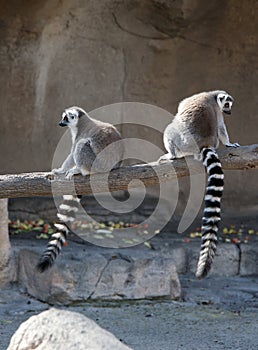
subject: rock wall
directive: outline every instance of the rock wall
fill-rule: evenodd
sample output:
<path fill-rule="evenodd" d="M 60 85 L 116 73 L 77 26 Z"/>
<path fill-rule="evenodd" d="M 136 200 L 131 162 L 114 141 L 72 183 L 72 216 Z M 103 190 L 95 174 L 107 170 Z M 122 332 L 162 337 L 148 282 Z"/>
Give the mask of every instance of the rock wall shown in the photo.
<path fill-rule="evenodd" d="M 236 1 L 230 0 L 226 2 L 219 0 L 208 2 L 201 0 L 108 0 L 98 1 L 38 0 L 30 1 L 14 0 L 10 2 L 0 0 L 1 9 L 0 20 L 0 67 L 1 75 L 0 94 L 1 116 L 0 161 L 1 173 L 44 170 L 50 170 L 54 151 L 63 131 L 57 124 L 60 113 L 64 107 L 77 104 L 89 111 L 107 104 L 125 101 L 135 101 L 154 104 L 174 113 L 178 103 L 184 97 L 200 91 L 220 88 L 228 91 L 236 98 L 233 114 L 226 122 L 233 142 L 244 144 L 257 143 L 257 103 L 256 92 L 258 81 L 257 46 L 257 4 L 256 0 Z M 228 207 L 239 210 L 256 204 L 257 171 L 239 172 L 226 173 L 226 188 L 224 200 Z M 128 128 L 124 126 L 122 130 L 124 136 L 143 136 L 161 147 L 161 136 L 136 126 Z M 170 121 L 163 118 L 160 122 L 163 127 Z"/>

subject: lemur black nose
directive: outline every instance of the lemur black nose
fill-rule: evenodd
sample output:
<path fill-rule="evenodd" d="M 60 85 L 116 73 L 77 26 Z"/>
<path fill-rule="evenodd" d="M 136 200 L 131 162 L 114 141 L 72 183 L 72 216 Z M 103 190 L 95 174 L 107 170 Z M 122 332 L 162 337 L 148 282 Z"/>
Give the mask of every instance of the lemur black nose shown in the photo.
<path fill-rule="evenodd" d="M 67 125 L 67 124 L 62 121 L 60 123 L 59 121 L 59 126 L 63 127 Z"/>

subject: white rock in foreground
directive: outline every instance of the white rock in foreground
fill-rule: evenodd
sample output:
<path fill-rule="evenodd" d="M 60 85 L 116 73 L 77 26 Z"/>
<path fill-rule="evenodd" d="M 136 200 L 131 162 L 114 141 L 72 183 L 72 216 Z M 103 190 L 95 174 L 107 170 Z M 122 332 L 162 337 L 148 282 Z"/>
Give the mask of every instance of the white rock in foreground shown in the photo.
<path fill-rule="evenodd" d="M 13 336 L 7 350 L 32 350 L 30 349 L 40 350 L 109 350 L 113 349 L 118 350 L 130 350 L 130 348 L 121 343 L 114 335 L 103 329 L 90 319 L 78 313 L 53 308 L 31 317 L 23 323 L 20 326 Z"/>

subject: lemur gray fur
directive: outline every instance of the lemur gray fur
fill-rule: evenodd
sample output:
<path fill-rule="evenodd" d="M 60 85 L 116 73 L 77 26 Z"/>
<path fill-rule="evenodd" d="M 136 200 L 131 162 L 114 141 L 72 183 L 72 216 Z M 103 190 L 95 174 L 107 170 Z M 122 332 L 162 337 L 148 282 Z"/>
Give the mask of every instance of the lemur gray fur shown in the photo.
<path fill-rule="evenodd" d="M 107 172 L 120 166 L 122 162 L 124 152 L 124 148 L 121 136 L 117 129 L 113 125 L 96 120 L 92 118 L 80 107 L 72 107 L 65 109 L 62 115 L 62 119 L 59 125 L 63 127 L 68 126 L 71 132 L 72 140 L 72 147 L 70 153 L 60 168 L 52 170 L 53 174 L 61 175 L 64 174 L 66 178 L 71 179 L 73 175 L 78 174 L 86 175 L 95 172 Z M 37 266 L 38 270 L 42 272 L 46 270 L 52 266 L 62 247 L 66 241 L 69 231 L 68 224 L 75 220 L 75 214 L 78 210 L 80 200 L 77 196 L 69 195 L 63 195 L 63 202 L 59 207 L 59 212 L 57 215 L 61 223 L 55 224 L 57 231 L 52 235 L 47 247 L 40 259 Z"/>
<path fill-rule="evenodd" d="M 197 159 L 201 159 L 207 171 L 208 180 L 205 197 L 205 205 L 204 214 L 202 220 L 202 242 L 200 254 L 197 267 L 196 276 L 200 279 L 207 275 L 211 267 L 215 253 L 217 244 L 217 235 L 221 212 L 220 205 L 224 184 L 224 176 L 219 158 L 216 152 L 220 141 L 228 147 L 238 147 L 239 143 L 230 143 L 226 127 L 224 122 L 223 113 L 230 114 L 233 102 L 233 98 L 225 91 L 217 90 L 218 91 L 203 92 L 187 98 L 180 102 L 177 113 L 172 122 L 166 128 L 164 132 L 164 145 L 168 153 L 161 157 L 160 161 L 167 159 L 174 159 L 192 155 Z"/>

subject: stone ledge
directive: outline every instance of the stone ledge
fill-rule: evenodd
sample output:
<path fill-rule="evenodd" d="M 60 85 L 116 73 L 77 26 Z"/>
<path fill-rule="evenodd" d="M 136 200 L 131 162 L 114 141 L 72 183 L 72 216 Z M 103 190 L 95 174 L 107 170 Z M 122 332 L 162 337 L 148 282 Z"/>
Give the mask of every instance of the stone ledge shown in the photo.
<path fill-rule="evenodd" d="M 121 249 L 102 248 L 88 244 L 82 245 L 71 241 L 69 246 L 64 248 L 62 253 L 58 258 L 55 266 L 49 271 L 44 274 L 38 273 L 34 267 L 47 242 L 43 241 L 32 242 L 21 239 L 14 243 L 18 264 L 18 282 L 23 289 L 31 295 L 40 300 L 53 304 L 68 304 L 78 301 L 128 299 L 146 299 L 161 298 L 178 299 L 182 296 L 178 274 L 195 273 L 200 246 L 197 240 L 188 244 L 180 242 L 174 239 L 167 239 L 157 236 L 151 241 L 154 249 L 149 249 L 143 245 Z M 213 266 L 209 276 L 242 276 L 258 274 L 258 243 L 237 245 L 224 243 L 219 244 Z M 30 249 L 23 248 L 29 245 Z"/>
<path fill-rule="evenodd" d="M 56 263 L 52 269 L 43 274 L 36 271 L 35 266 L 39 258 L 39 254 L 27 249 L 23 249 L 19 252 L 18 261 L 18 281 L 25 291 L 37 299 L 53 304 L 67 304 L 78 301 L 86 301 L 102 299 L 108 300 L 117 299 L 147 299 L 160 298 L 179 299 L 181 295 L 181 290 L 176 267 L 172 258 L 162 257 L 148 257 L 138 256 L 128 257 L 122 254 L 107 253 L 103 254 L 92 252 L 80 254 L 77 250 L 76 258 L 72 255 L 66 255 Z"/>
<path fill-rule="evenodd" d="M 254 243 L 256 244 L 244 244 L 240 246 L 241 257 L 240 260 L 240 275 L 243 276 L 254 275 L 258 275 L 258 243 Z"/>

